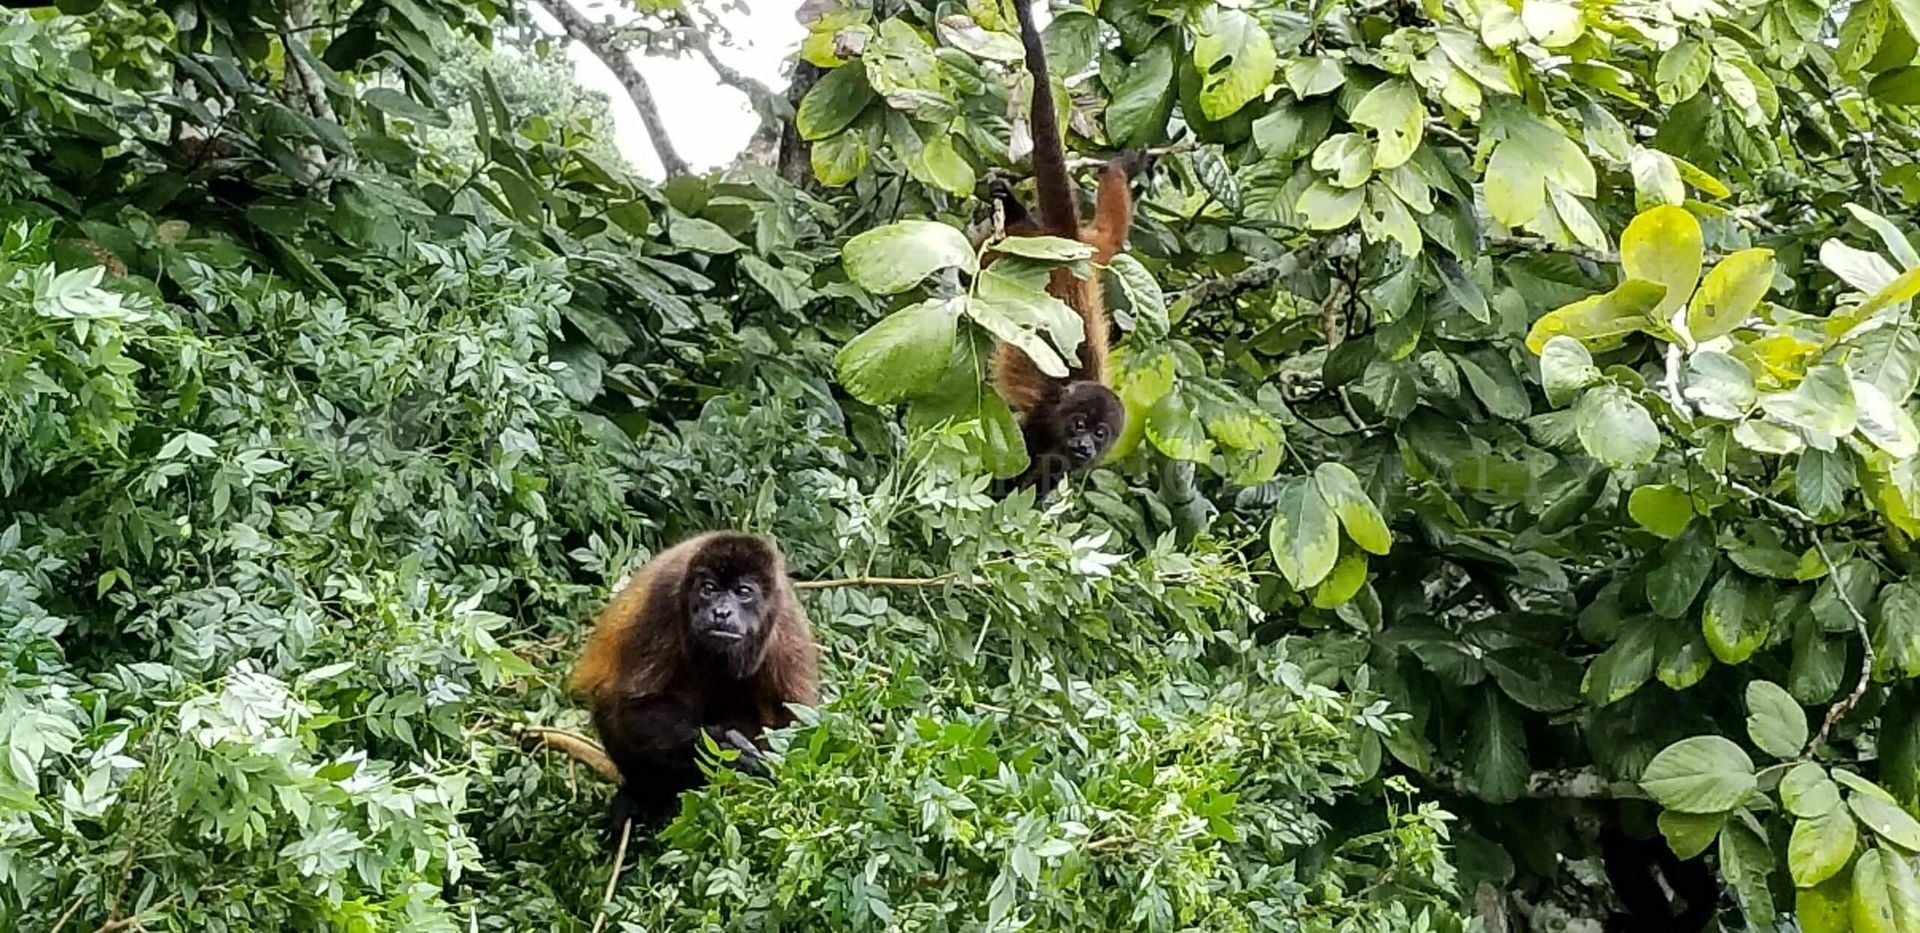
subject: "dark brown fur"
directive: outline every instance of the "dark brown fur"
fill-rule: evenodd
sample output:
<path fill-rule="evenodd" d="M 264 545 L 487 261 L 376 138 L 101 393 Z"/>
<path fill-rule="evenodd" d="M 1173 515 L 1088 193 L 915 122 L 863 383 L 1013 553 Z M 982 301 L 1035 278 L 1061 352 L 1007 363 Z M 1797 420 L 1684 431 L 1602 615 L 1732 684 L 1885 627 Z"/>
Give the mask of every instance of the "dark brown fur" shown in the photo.
<path fill-rule="evenodd" d="M 995 383 L 1001 395 L 1021 418 L 1030 460 L 1029 468 L 1002 490 L 1032 486 L 1042 498 L 1069 472 L 1098 462 L 1125 427 L 1125 408 L 1106 383 L 1110 328 L 1100 277 L 1078 278 L 1067 268 L 1053 270 L 1047 291 L 1075 310 L 1083 322 L 1084 338 L 1064 380 L 1045 375 L 1022 350 L 1002 344 L 995 355 Z M 1079 190 L 1070 177 L 1040 36 L 1033 22 L 1029 0 L 1014 0 L 1028 67 L 1035 82 L 1032 100 L 1033 166 L 1039 216 L 1029 215 L 1003 184 L 992 191 L 1004 210 L 1005 230 L 1009 236 L 1052 235 L 1075 239 L 1094 247 L 1093 263 L 1104 264 L 1123 248 L 1134 211 L 1128 180 L 1141 163 L 1138 155 L 1116 158 L 1105 167 L 1099 184 L 1093 223 L 1081 225 L 1078 208 Z M 1099 425 L 1101 434 L 1090 459 L 1069 446 L 1075 424 Z"/>
<path fill-rule="evenodd" d="M 788 578 L 781 551 L 766 540 L 735 532 L 712 532 L 693 537 L 655 556 L 636 572 L 602 612 L 571 677 L 572 690 L 587 701 L 602 743 L 625 779 L 614 808 L 615 829 L 630 815 L 651 826 L 671 816 L 679 794 L 701 782 L 696 756 L 703 730 L 722 742 L 728 729 L 756 743 L 764 730 L 791 722 L 787 704 L 813 705 L 818 699 L 816 645 Z M 700 653 L 693 642 L 688 618 L 688 583 L 703 569 L 726 576 L 749 575 L 761 584 L 765 626 L 735 671 Z"/>

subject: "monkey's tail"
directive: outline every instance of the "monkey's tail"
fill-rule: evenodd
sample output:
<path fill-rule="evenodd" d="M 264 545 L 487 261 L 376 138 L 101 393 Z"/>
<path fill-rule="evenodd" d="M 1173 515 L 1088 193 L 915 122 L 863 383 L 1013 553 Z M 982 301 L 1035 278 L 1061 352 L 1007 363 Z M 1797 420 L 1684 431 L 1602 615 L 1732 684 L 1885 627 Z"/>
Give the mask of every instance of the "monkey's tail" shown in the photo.
<path fill-rule="evenodd" d="M 1013 0 L 1021 32 L 1026 64 L 1034 80 L 1031 117 L 1033 144 L 1032 158 L 1041 224 L 1048 234 L 1075 239 L 1079 234 L 1077 195 L 1066 162 L 1063 136 L 1060 128 L 1041 37 L 1032 17 L 1031 0 Z"/>

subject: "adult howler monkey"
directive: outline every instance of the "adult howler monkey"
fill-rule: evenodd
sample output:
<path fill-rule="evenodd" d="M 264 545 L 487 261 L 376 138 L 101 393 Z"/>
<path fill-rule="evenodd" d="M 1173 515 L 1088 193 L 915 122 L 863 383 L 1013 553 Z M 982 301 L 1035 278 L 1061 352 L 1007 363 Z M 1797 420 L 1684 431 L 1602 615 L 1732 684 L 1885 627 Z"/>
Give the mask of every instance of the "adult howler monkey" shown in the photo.
<path fill-rule="evenodd" d="M 630 818 L 651 830 L 671 817 L 679 794 L 702 782 L 696 753 L 703 732 L 741 753 L 734 766 L 752 774 L 763 771 L 757 742 L 763 731 L 790 723 L 789 703 L 812 705 L 817 699 L 817 656 L 809 625 L 797 602 L 779 548 L 761 538 L 737 532 L 708 532 L 684 541 L 647 561 L 603 610 L 571 677 L 572 689 L 588 701 L 596 731 L 623 779 L 612 806 L 610 829 L 615 838 Z"/>
<path fill-rule="evenodd" d="M 1032 485 L 1043 499 L 1068 473 L 1092 465 L 1109 451 L 1125 426 L 1126 411 L 1117 395 L 1104 384 L 1111 332 L 1099 277 L 1081 279 L 1065 268 L 1054 270 L 1047 291 L 1077 311 L 1086 331 L 1077 359 L 1068 359 L 1069 373 L 1063 380 L 1047 376 L 1019 349 L 1002 343 L 995 356 L 995 381 L 1000 394 L 1020 415 L 1030 462 L 1028 469 L 1003 487 L 1007 491 Z M 1104 169 L 1097 192 L 1097 211 L 1091 225 L 1081 226 L 1078 207 L 1079 191 L 1070 177 L 1041 38 L 1033 20 L 1029 0 L 1013 0 L 1027 63 L 1034 82 L 1031 122 L 1034 143 L 1032 159 L 1039 217 L 1030 216 L 1004 184 L 995 184 L 993 194 L 1004 210 L 1006 232 L 1013 236 L 1052 235 L 1079 240 L 1094 247 L 1093 263 L 1105 264 L 1123 247 L 1134 214 L 1128 179 L 1144 166 L 1144 156 L 1138 152 L 1112 160 Z"/>

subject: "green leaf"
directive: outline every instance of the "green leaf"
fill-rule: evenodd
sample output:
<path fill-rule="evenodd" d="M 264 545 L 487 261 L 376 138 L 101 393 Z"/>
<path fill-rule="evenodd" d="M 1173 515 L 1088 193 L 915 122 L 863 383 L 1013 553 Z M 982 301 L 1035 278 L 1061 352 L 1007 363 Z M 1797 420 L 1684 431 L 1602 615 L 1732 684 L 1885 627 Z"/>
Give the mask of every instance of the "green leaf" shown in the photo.
<path fill-rule="evenodd" d="M 1120 71 L 1117 85 L 1111 88 L 1111 97 L 1105 113 L 1107 133 L 1111 144 L 1119 148 L 1139 147 L 1157 142 L 1164 133 L 1176 95 L 1175 50 L 1168 39 L 1153 43 L 1137 58 Z"/>
<path fill-rule="evenodd" d="M 1884 287 L 1871 295 L 1855 309 L 1854 313 L 1862 318 L 1871 316 L 1883 309 L 1899 303 L 1909 301 L 1920 295 L 1920 266 L 1906 271 L 1895 278 Z"/>
<path fill-rule="evenodd" d="M 451 125 L 451 119 L 444 109 L 430 108 L 421 104 L 404 92 L 393 88 L 377 87 L 363 92 L 361 99 L 364 104 L 394 117 L 404 119 L 419 125 L 445 129 Z"/>
<path fill-rule="evenodd" d="M 963 298 L 931 299 L 895 312 L 847 343 L 835 357 L 840 380 L 852 395 L 868 404 L 881 405 L 910 400 L 931 390 L 946 372 L 954 347 L 958 317 L 965 303 Z"/>
<path fill-rule="evenodd" d="M 1325 580 L 1313 590 L 1312 605 L 1322 609 L 1333 609 L 1350 601 L 1367 582 L 1368 561 L 1363 554 L 1348 553 L 1341 556 Z"/>
<path fill-rule="evenodd" d="M 1635 147 L 1629 162 L 1635 186 L 1635 207 L 1644 210 L 1660 206 L 1679 205 L 1685 201 L 1685 190 L 1676 161 L 1666 153 L 1642 147 Z"/>
<path fill-rule="evenodd" d="M 1350 116 L 1351 123 L 1374 130 L 1378 136 L 1371 163 L 1375 169 L 1390 169 L 1405 163 L 1420 145 L 1426 111 L 1412 82 L 1404 79 L 1391 79 L 1378 84 L 1360 100 Z"/>
<path fill-rule="evenodd" d="M 674 215 L 668 226 L 668 239 L 675 246 L 707 254 L 725 254 L 745 250 L 746 246 L 717 224 L 702 218 Z"/>
<path fill-rule="evenodd" d="M 1661 444 L 1660 434 L 1649 413 L 1627 390 L 1612 386 L 1603 386 L 1590 390 L 1574 408 L 1578 438 L 1587 451 L 1599 461 L 1616 469 L 1629 469 L 1650 463 L 1658 452 Z"/>
<path fill-rule="evenodd" d="M 1796 819 L 1788 845 L 1788 866 L 1795 885 L 1802 888 L 1812 887 L 1835 876 L 1844 868 L 1852 857 L 1857 841 L 1857 831 L 1853 818 L 1847 813 L 1835 810 L 1817 817 Z"/>
<path fill-rule="evenodd" d="M 1893 902 L 1894 891 L 1889 878 L 1890 863 L 1903 861 L 1899 856 L 1885 853 L 1878 849 L 1870 849 L 1861 855 L 1854 867 L 1851 912 L 1852 933 L 1899 933 L 1903 929 L 1897 924 Z"/>
<path fill-rule="evenodd" d="M 1772 927 L 1777 916 L 1768 880 L 1774 869 L 1774 856 L 1766 841 L 1744 822 L 1734 820 L 1729 822 L 1720 835 L 1719 855 L 1720 869 L 1732 890 L 1743 914 L 1753 926 L 1763 929 Z"/>
<path fill-rule="evenodd" d="M 1881 73 L 1872 79 L 1867 88 L 1868 94 L 1884 104 L 1902 106 L 1920 104 L 1920 66 L 1906 66 Z"/>
<path fill-rule="evenodd" d="M 1307 220 L 1309 228 L 1319 230 L 1332 230 L 1346 226 L 1358 218 L 1364 203 L 1365 188 L 1339 189 L 1323 181 L 1316 181 L 1301 194 L 1294 208 Z"/>
<path fill-rule="evenodd" d="M 1240 10 L 1210 5 L 1202 14 L 1196 30 L 1192 60 L 1203 79 L 1199 97 L 1205 118 L 1212 120 L 1223 120 L 1262 95 L 1275 76 L 1278 64 L 1277 52 L 1272 39 L 1253 16 Z"/>
<path fill-rule="evenodd" d="M 1691 213 L 1680 207 L 1663 206 L 1654 208 L 1636 216 L 1621 237 L 1621 262 L 1627 277 L 1666 285 L 1666 291 L 1658 306 L 1648 314 L 1652 320 L 1664 326 L 1672 314 L 1686 303 L 1699 279 L 1704 251 L 1700 226 Z"/>
<path fill-rule="evenodd" d="M 1858 483 L 1852 462 L 1846 455 L 1810 449 L 1801 454 L 1795 466 L 1796 491 L 1802 510 L 1820 519 L 1839 516 L 1843 507 L 1845 494 Z"/>
<path fill-rule="evenodd" d="M 1900 266 L 1906 269 L 1920 267 L 1920 253 L 1902 231 L 1887 218 L 1858 204 L 1848 203 L 1845 207 L 1854 218 L 1875 232 Z"/>
<path fill-rule="evenodd" d="M 815 177 L 828 187 L 849 184 L 865 170 L 868 162 L 866 135 L 856 130 L 842 133 L 811 143 L 810 161 Z"/>
<path fill-rule="evenodd" d="M 1572 708 L 1579 703 L 1579 688 L 1582 671 L 1580 665 L 1557 651 L 1529 646 L 1498 649 L 1487 653 L 1484 659 L 1486 668 L 1506 694 L 1523 707 L 1538 712 L 1558 712 Z"/>
<path fill-rule="evenodd" d="M 1653 674 L 1657 641 L 1656 627 L 1642 618 L 1626 627 L 1618 640 L 1592 662 L 1583 681 L 1583 693 L 1594 706 L 1605 706 L 1623 699 L 1638 690 Z"/>
<path fill-rule="evenodd" d="M 1795 892 L 1794 919 L 1801 933 L 1853 933 L 1851 915 L 1851 879 L 1848 873 L 1838 873 L 1823 883 L 1813 886 L 1800 888 Z"/>
<path fill-rule="evenodd" d="M 1760 750 L 1778 759 L 1788 760 L 1798 757 L 1808 740 L 1809 730 L 1804 711 L 1784 688 L 1768 681 L 1756 680 L 1749 683 L 1746 689 L 1748 713 L 1746 724 L 1749 736 Z"/>
<path fill-rule="evenodd" d="M 1920 852 L 1920 822 L 1895 803 L 1877 796 L 1850 794 L 1847 799 L 1848 805 L 1859 822 L 1879 837 L 1909 852 Z"/>
<path fill-rule="evenodd" d="M 1635 488 L 1629 495 L 1628 514 L 1643 527 L 1663 538 L 1672 539 L 1683 531 L 1694 515 L 1688 494 L 1674 485 L 1652 484 Z"/>
<path fill-rule="evenodd" d="M 1386 555 L 1391 547 L 1392 535 L 1380 511 L 1366 492 L 1358 477 L 1345 465 L 1334 462 L 1325 462 L 1316 467 L 1314 478 L 1319 494 L 1338 519 L 1351 540 L 1367 552 L 1377 555 Z"/>
<path fill-rule="evenodd" d="M 1329 93 L 1339 89 L 1346 82 L 1339 60 L 1326 56 L 1312 56 L 1290 60 L 1285 69 L 1285 81 L 1296 98 L 1303 99 Z"/>
<path fill-rule="evenodd" d="M 1903 579 L 1890 585 L 1883 591 L 1874 611 L 1874 625 L 1871 632 L 1871 641 L 1875 656 L 1875 674 L 1886 679 L 1920 677 L 1920 582 Z"/>
<path fill-rule="evenodd" d="M 1332 109 L 1326 101 L 1307 104 L 1279 102 L 1265 115 L 1255 121 L 1252 128 L 1253 135 L 1262 155 L 1277 162 L 1290 162 L 1315 150 L 1325 136 L 1331 124 Z"/>
<path fill-rule="evenodd" d="M 1702 633 L 1710 649 L 1718 660 L 1727 664 L 1742 664 L 1766 642 L 1772 631 L 1772 605 L 1764 597 L 1764 590 L 1738 573 L 1725 573 L 1709 593 L 1702 612 Z"/>
<path fill-rule="evenodd" d="M 1735 357 L 1715 351 L 1699 351 L 1689 357 L 1684 395 L 1704 416 L 1729 420 L 1741 419 L 1757 404 L 1758 396 L 1752 372 Z"/>
<path fill-rule="evenodd" d="M 1597 193 L 1593 167 L 1578 146 L 1558 127 L 1518 107 L 1498 109 L 1498 116 L 1506 130 L 1506 136 L 1496 145 L 1488 163 L 1484 181 L 1484 195 L 1489 210 L 1498 223 L 1510 227 L 1530 224 L 1546 204 L 1546 181 L 1551 178 L 1570 193 L 1589 198 Z"/>
<path fill-rule="evenodd" d="M 997 253 L 1063 264 L 1089 260 L 1094 254 L 1093 246 L 1077 240 L 1056 236 L 1044 235 L 1025 237 L 1007 237 L 994 242 L 991 248 Z"/>
<path fill-rule="evenodd" d="M 1686 690 L 1698 683 L 1711 669 L 1713 662 L 1710 650 L 1696 626 L 1664 623 L 1658 626 L 1655 652 L 1658 659 L 1655 675 L 1665 685 L 1675 691 Z"/>
<path fill-rule="evenodd" d="M 1656 70 L 1655 85 L 1657 94 L 1662 103 L 1672 105 L 1691 98 L 1705 85 L 1711 71 L 1712 57 L 1707 45 L 1691 38 L 1682 40 L 1662 54 Z"/>
<path fill-rule="evenodd" d="M 1494 803 L 1506 803 L 1518 799 L 1525 791 L 1530 768 L 1524 731 L 1518 710 L 1496 690 L 1480 690 L 1478 700 L 1472 700 L 1472 713 L 1466 736 L 1466 765 L 1473 778 L 1473 789 L 1481 799 Z"/>
<path fill-rule="evenodd" d="M 1710 271 L 1690 303 L 1687 325 L 1692 337 L 1697 341 L 1710 340 L 1731 332 L 1749 317 L 1771 286 L 1776 267 L 1771 249 L 1754 248 L 1737 252 L 1725 258 Z"/>
<path fill-rule="evenodd" d="M 1532 414 L 1525 387 L 1503 351 L 1498 352 L 1482 349 L 1460 355 L 1453 358 L 1475 395 L 1494 416 L 1510 421 L 1522 421 Z"/>
<path fill-rule="evenodd" d="M 1542 352 L 1547 341 L 1556 336 L 1564 335 L 1602 348 L 1624 335 L 1647 330 L 1655 321 L 1654 312 L 1665 302 L 1666 288 L 1662 284 L 1636 279 L 1628 279 L 1608 293 L 1582 299 L 1555 309 L 1535 322 L 1527 335 L 1526 344 L 1535 353 Z"/>
<path fill-rule="evenodd" d="M 1437 31 L 1438 45 L 1444 55 L 1458 68 L 1475 81 L 1494 91 L 1505 94 L 1517 94 L 1518 91 L 1512 82 L 1506 65 L 1493 55 L 1472 33 L 1454 26 L 1440 26 Z"/>
<path fill-rule="evenodd" d="M 952 137 L 947 135 L 937 135 L 928 140 L 921 151 L 917 164 L 924 170 L 914 176 L 933 187 L 957 196 L 970 196 L 976 185 L 975 169 L 955 150 Z"/>
<path fill-rule="evenodd" d="M 874 93 L 867 80 L 864 69 L 857 66 L 834 68 L 818 80 L 802 99 L 795 116 L 795 126 L 802 139 L 813 141 L 823 140 L 838 134 L 853 122 L 874 98 Z"/>
<path fill-rule="evenodd" d="M 1899 271 L 1879 254 L 1855 248 L 1837 239 L 1828 239 L 1821 245 L 1820 262 L 1843 281 L 1862 292 L 1872 294 L 1890 286 L 1899 275 Z"/>
<path fill-rule="evenodd" d="M 1353 188 L 1365 183 L 1372 175 L 1372 145 L 1362 136 L 1355 133 L 1341 133 L 1327 138 L 1314 150 L 1310 164 L 1314 170 L 1329 173 L 1326 182 L 1338 188 Z"/>
<path fill-rule="evenodd" d="M 1757 789 L 1752 761 L 1739 746 L 1721 736 L 1703 735 L 1685 739 L 1668 746 L 1655 756 L 1642 774 L 1639 784 L 1660 806 L 1683 813 L 1702 814 L 1726 812 L 1746 801 Z"/>
<path fill-rule="evenodd" d="M 1761 408 L 1769 415 L 1787 424 L 1836 439 L 1851 434 L 1857 423 L 1857 410 L 1852 391 L 1852 383 L 1844 368 L 1836 364 L 1820 364 L 1810 368 L 1802 381 L 1792 391 L 1762 395 L 1759 400 Z"/>
<path fill-rule="evenodd" d="M 967 306 L 968 315 L 1000 340 L 1018 348 L 1027 355 L 1044 374 L 1062 379 L 1069 374 L 1070 362 L 1078 363 L 1080 346 L 1084 338 L 1084 325 L 1080 317 L 1068 306 L 1050 294 L 1002 272 L 1002 266 L 997 265 L 981 273 L 974 296 Z"/>
<path fill-rule="evenodd" d="M 1194 462 L 1206 462 L 1213 454 L 1213 445 L 1200 422 L 1192 414 L 1178 391 L 1170 391 L 1159 398 L 1149 410 L 1144 430 L 1147 437 L 1156 449 L 1170 458 Z"/>
<path fill-rule="evenodd" d="M 1691 859 L 1699 855 L 1712 845 L 1727 822 L 1727 813 L 1691 814 L 1668 810 L 1659 814 L 1657 825 L 1673 853 L 1682 859 Z"/>
<path fill-rule="evenodd" d="M 1802 762 L 1789 769 L 1782 779 L 1779 788 L 1783 804 L 1789 813 L 1802 818 L 1817 818 L 1838 810 L 1842 805 L 1839 788 L 1828 776 L 1822 767 L 1812 762 Z"/>
<path fill-rule="evenodd" d="M 1019 37 L 1008 33 L 991 31 L 980 26 L 971 16 L 962 13 L 942 17 L 935 26 L 942 41 L 976 57 L 1002 62 L 1017 62 L 1023 59 L 1024 48 Z M 1053 33 L 1053 25 L 1050 21 L 1048 32 Z"/>
<path fill-rule="evenodd" d="M 1582 390 L 1600 381 L 1602 373 L 1593 365 L 1591 353 L 1576 338 L 1563 334 L 1557 334 L 1545 341 L 1539 355 L 1543 388 L 1550 404 L 1563 407 L 1575 399 Z"/>
<path fill-rule="evenodd" d="M 1525 0 L 1520 11 L 1520 20 L 1529 35 L 1533 36 L 1543 46 L 1550 49 L 1572 44 L 1584 34 L 1585 28 L 1581 8 L 1564 0 Z"/>
<path fill-rule="evenodd" d="M 1662 547 L 1658 564 L 1648 573 L 1646 585 L 1648 601 L 1655 611 L 1666 618 L 1684 617 L 1715 566 L 1717 547 L 1710 531 L 1703 522 L 1691 524 L 1678 536 Z"/>
<path fill-rule="evenodd" d="M 1306 477 L 1290 477 L 1282 482 L 1269 532 L 1269 544 L 1277 568 L 1296 590 L 1305 590 L 1321 582 L 1333 568 L 1339 550 L 1336 514 L 1325 500 L 1317 482 Z"/>
<path fill-rule="evenodd" d="M 852 237 L 844 247 L 842 259 L 850 278 L 867 291 L 884 295 L 899 293 L 915 286 L 929 275 L 943 268 L 956 266 L 969 273 L 977 272 L 977 256 L 965 235 L 953 227 L 930 221 L 908 220 L 872 229 Z"/>
<path fill-rule="evenodd" d="M 1148 270 L 1136 259 L 1126 253 L 1112 258 L 1108 266 L 1120 284 L 1129 304 L 1137 339 L 1150 344 L 1164 340 L 1169 333 L 1170 325 L 1164 296 L 1159 285 Z"/>

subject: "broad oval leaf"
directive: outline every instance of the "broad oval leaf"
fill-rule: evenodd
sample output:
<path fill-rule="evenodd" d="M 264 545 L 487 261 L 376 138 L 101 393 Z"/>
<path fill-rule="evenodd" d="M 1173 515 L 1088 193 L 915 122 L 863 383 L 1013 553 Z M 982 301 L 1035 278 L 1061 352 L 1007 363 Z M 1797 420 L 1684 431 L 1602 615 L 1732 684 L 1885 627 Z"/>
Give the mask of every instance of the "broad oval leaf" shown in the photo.
<path fill-rule="evenodd" d="M 1788 866 L 1795 885 L 1804 888 L 1812 887 L 1833 877 L 1843 869 L 1852 857 L 1857 843 L 1857 830 L 1853 817 L 1847 812 L 1835 810 L 1816 817 L 1798 819 L 1794 825 L 1788 845 Z"/>
<path fill-rule="evenodd" d="M 1338 525 L 1334 511 L 1325 500 L 1317 483 L 1308 477 L 1290 477 L 1282 482 L 1269 533 L 1269 545 L 1277 568 L 1295 589 L 1303 591 L 1321 582 L 1333 568 L 1339 551 Z"/>
<path fill-rule="evenodd" d="M 1278 66 L 1278 55 L 1273 41 L 1257 19 L 1247 12 L 1220 6 L 1209 6 L 1202 15 L 1196 33 L 1193 50 L 1193 61 L 1202 79 L 1199 98 L 1204 115 L 1209 120 L 1223 120 L 1262 95 L 1273 79 Z"/>
<path fill-rule="evenodd" d="M 1708 274 L 1690 303 L 1686 325 L 1693 340 L 1703 342 L 1730 333 L 1749 317 L 1771 286 L 1776 267 L 1771 249 L 1753 248 L 1737 252 L 1720 261 Z"/>
<path fill-rule="evenodd" d="M 1683 531 L 1694 516 L 1689 496 L 1685 491 L 1675 486 L 1663 484 L 1652 484 L 1634 488 L 1629 497 L 1628 507 L 1629 515 L 1644 528 L 1663 538 L 1672 539 Z"/>
<path fill-rule="evenodd" d="M 978 270 L 977 257 L 965 234 L 953 227 L 932 221 L 907 220 L 866 231 L 851 238 L 844 247 L 842 259 L 849 276 L 864 289 L 877 294 L 890 295 L 912 288 L 929 275 L 943 268 L 958 267 L 970 274 Z"/>
<path fill-rule="evenodd" d="M 1603 346 L 1626 334 L 1648 330 L 1655 322 L 1654 313 L 1665 300 L 1666 287 L 1658 283 L 1629 278 L 1609 293 L 1589 297 L 1560 307 L 1543 316 L 1533 324 L 1526 338 L 1527 347 L 1535 353 L 1542 353 L 1547 341 L 1559 334 L 1599 346 Z"/>
<path fill-rule="evenodd" d="M 1363 549 L 1373 554 L 1384 555 L 1390 551 L 1392 537 L 1381 513 L 1351 469 L 1340 463 L 1326 462 L 1315 468 L 1314 481 L 1320 495 L 1338 518 L 1348 537 Z"/>
<path fill-rule="evenodd" d="M 1593 364 L 1591 354 L 1583 344 L 1573 337 L 1563 334 L 1556 334 L 1545 342 L 1539 354 L 1543 388 L 1550 403 L 1557 406 L 1566 406 L 1584 389 L 1600 381 L 1602 373 Z"/>
<path fill-rule="evenodd" d="M 964 305 L 964 299 L 931 299 L 895 312 L 848 342 L 835 357 L 840 380 L 857 399 L 877 405 L 908 401 L 929 391 L 945 375 L 954 346 L 958 317 Z"/>
<path fill-rule="evenodd" d="M 1377 137 L 1372 156 L 1372 167 L 1376 169 L 1392 169 L 1406 162 L 1420 145 L 1426 111 L 1418 92 L 1411 81 L 1395 78 L 1378 84 L 1361 99 L 1350 116 L 1351 123 L 1375 130 Z"/>
<path fill-rule="evenodd" d="M 1667 288 L 1659 304 L 1649 314 L 1653 321 L 1666 326 L 1672 313 L 1687 302 L 1699 280 L 1704 251 L 1701 228 L 1690 212 L 1681 207 L 1661 206 L 1641 213 L 1631 221 L 1621 238 L 1621 261 L 1625 274 L 1630 278 L 1659 283 Z"/>
<path fill-rule="evenodd" d="M 1717 813 L 1731 810 L 1749 798 L 1757 787 L 1752 761 L 1739 746 L 1721 736 L 1703 735 L 1685 739 L 1668 746 L 1655 756 L 1644 771 L 1639 782 L 1651 797 L 1665 808 L 1685 813 Z"/>
<path fill-rule="evenodd" d="M 1612 386 L 1604 386 L 1588 391 L 1575 408 L 1576 430 L 1581 443 L 1594 458 L 1615 469 L 1627 469 L 1645 465 L 1653 460 L 1661 445 L 1660 434 L 1649 413 L 1627 390 Z"/>
<path fill-rule="evenodd" d="M 811 141 L 822 140 L 839 133 L 850 125 L 875 97 L 862 67 L 852 66 L 832 69 L 817 81 L 802 99 L 795 115 L 795 126 L 802 138 Z"/>
<path fill-rule="evenodd" d="M 1848 806 L 1860 823 L 1876 835 L 1911 853 L 1920 853 L 1920 822 L 1894 802 L 1879 797 L 1854 793 L 1847 797 Z"/>
<path fill-rule="evenodd" d="M 1749 736 L 1760 750 L 1778 759 L 1789 760 L 1798 756 L 1808 740 L 1809 730 L 1804 711 L 1785 689 L 1769 681 L 1757 680 L 1749 683 L 1746 689 L 1748 713 L 1746 724 Z"/>
<path fill-rule="evenodd" d="M 1782 778 L 1779 788 L 1783 804 L 1789 813 L 1802 818 L 1817 818 L 1840 809 L 1842 803 L 1839 787 L 1828 777 L 1824 768 L 1812 762 L 1803 762 L 1790 769 Z"/>

